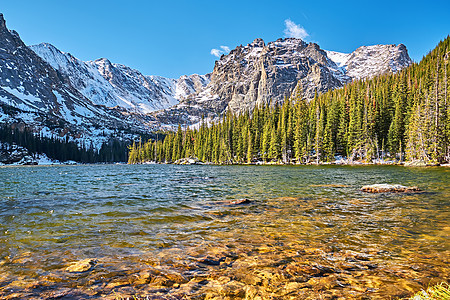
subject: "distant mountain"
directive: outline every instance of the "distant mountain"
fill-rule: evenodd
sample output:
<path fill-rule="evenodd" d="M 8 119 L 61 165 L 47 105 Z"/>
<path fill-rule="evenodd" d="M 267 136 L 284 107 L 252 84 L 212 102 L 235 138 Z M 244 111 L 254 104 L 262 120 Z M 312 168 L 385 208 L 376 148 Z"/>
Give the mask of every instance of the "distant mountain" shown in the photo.
<path fill-rule="evenodd" d="M 363 79 L 372 77 L 376 75 L 388 72 L 392 72 L 394 73 L 412 64 L 412 61 L 409 56 L 405 45 L 401 44 L 397 45 L 384 45 L 364 46 L 360 47 L 353 52 L 348 54 L 331 51 L 326 51 L 327 56 L 338 66 L 343 73 L 353 79 Z"/>
<path fill-rule="evenodd" d="M 368 79 L 351 82 L 343 88 L 319 94 L 308 102 L 297 89 L 277 110 L 270 106 L 259 107 L 250 114 L 224 114 L 222 120 L 188 130 L 181 127 L 175 132 L 170 133 L 163 142 L 149 142 L 133 146 L 129 153 L 129 163 L 140 163 L 148 161 L 171 162 L 178 164 L 198 164 L 194 157 L 205 163 L 226 164 L 281 164 L 296 164 L 327 163 L 346 164 L 363 163 L 386 164 L 403 164 L 411 166 L 423 166 L 450 165 L 450 123 L 448 83 L 450 78 L 450 36 L 447 36 L 418 63 L 414 63 L 408 67 L 394 74 L 384 74 Z M 410 61 L 401 46 L 363 47 L 351 54 L 327 53 L 347 77 L 349 73 L 358 78 L 368 78 L 374 72 L 392 71 Z M 373 58 L 374 53 L 381 53 Z"/>
<path fill-rule="evenodd" d="M 223 55 L 216 63 L 211 76 L 211 82 L 201 90 L 191 95 L 187 99 L 172 107 L 156 114 L 162 123 L 191 123 L 197 121 L 203 116 L 211 118 L 217 118 L 226 110 L 237 112 L 249 110 L 259 104 L 280 103 L 291 94 L 299 83 L 305 97 L 310 99 L 314 97 L 315 92 L 322 93 L 332 89 L 338 88 L 355 79 L 363 79 L 388 72 L 395 72 L 409 66 L 412 62 L 404 45 L 387 45 L 363 46 L 349 54 L 322 50 L 316 43 L 306 43 L 300 39 L 288 38 L 271 42 L 266 45 L 262 39 L 257 39 L 246 46 L 238 46 L 227 55 Z"/>
<path fill-rule="evenodd" d="M 179 99 L 183 99 L 189 94 L 194 93 L 209 82 L 208 76 L 193 75 L 189 76 L 183 76 L 178 79 L 173 79 L 156 76 L 145 76 L 138 71 L 123 65 L 112 63 L 107 59 L 103 58 L 92 61 L 84 62 L 76 58 L 69 53 L 62 52 L 50 44 L 45 43 L 29 47 L 54 68 L 67 77 L 72 85 L 86 97 L 96 104 L 111 107 L 117 106 L 134 111 L 134 112 L 146 114 L 157 110 L 165 109 L 179 103 Z"/>

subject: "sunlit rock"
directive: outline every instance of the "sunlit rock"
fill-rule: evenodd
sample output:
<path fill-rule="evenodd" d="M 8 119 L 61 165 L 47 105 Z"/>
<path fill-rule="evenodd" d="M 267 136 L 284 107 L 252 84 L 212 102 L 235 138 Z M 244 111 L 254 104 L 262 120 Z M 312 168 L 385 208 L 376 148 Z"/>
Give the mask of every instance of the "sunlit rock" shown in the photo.
<path fill-rule="evenodd" d="M 85 272 L 91 270 L 97 263 L 97 261 L 93 259 L 87 259 L 73 263 L 65 269 L 67 271 L 72 273 L 79 272 Z"/>
<path fill-rule="evenodd" d="M 374 193 L 384 193 L 389 192 L 396 193 L 417 192 L 422 191 L 416 186 L 412 186 L 410 187 L 397 184 L 375 184 L 373 185 L 367 185 L 362 187 L 361 189 L 363 192 Z"/>

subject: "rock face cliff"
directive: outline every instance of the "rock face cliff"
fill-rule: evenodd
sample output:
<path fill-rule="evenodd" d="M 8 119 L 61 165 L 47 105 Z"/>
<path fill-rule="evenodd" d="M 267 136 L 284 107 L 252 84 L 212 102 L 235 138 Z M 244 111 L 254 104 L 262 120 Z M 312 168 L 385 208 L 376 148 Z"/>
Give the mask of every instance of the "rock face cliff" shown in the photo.
<path fill-rule="evenodd" d="M 342 86 L 343 82 L 351 80 L 347 78 L 342 81 L 342 74 L 334 70 L 335 65 L 327 58 L 326 53 L 313 43 L 307 44 L 299 39 L 280 39 L 266 45 L 262 39 L 257 39 L 245 47 L 238 47 L 217 62 L 214 69 L 210 86 L 211 94 L 217 96 L 228 103 L 228 108 L 235 111 L 250 109 L 259 104 L 275 102 L 280 102 L 287 98 L 300 80 L 305 94 L 308 98 L 314 97 L 314 91 L 321 92 Z"/>
<path fill-rule="evenodd" d="M 218 60 L 211 75 L 211 82 L 203 89 L 189 96 L 183 101 L 173 107 L 157 114 L 158 118 L 163 122 L 190 123 L 197 121 L 203 116 L 214 119 L 218 117 L 226 110 L 237 112 L 249 110 L 260 104 L 280 103 L 291 94 L 295 87 L 299 84 L 306 98 L 313 98 L 316 92 L 322 93 L 332 89 L 338 88 L 355 79 L 362 79 L 388 72 L 395 72 L 411 64 L 405 45 L 386 45 L 364 46 L 349 54 L 322 50 L 316 43 L 306 43 L 300 39 L 288 38 L 275 41 L 267 44 L 260 38 L 245 46 L 239 46 Z"/>

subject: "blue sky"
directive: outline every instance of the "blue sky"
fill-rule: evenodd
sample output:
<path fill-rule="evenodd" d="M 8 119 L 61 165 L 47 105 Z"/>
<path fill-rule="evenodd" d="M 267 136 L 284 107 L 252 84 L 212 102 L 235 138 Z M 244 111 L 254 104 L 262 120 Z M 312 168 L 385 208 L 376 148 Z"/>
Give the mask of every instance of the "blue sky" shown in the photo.
<path fill-rule="evenodd" d="M 344 52 L 350 52 L 363 45 L 402 43 L 406 45 L 413 60 L 417 61 L 450 33 L 450 1 L 282 1 L 235 1 L 184 1 L 180 0 L 166 1 L 104 1 L 96 0 L 58 1 L 0 0 L 0 11 L 4 14 L 8 28 L 16 30 L 27 45 L 47 42 L 83 60 L 91 60 L 103 57 L 139 70 L 146 75 L 158 75 L 175 78 L 185 74 L 212 72 L 217 55 L 239 45 L 248 44 L 256 38 L 263 38 L 266 43 L 289 35 L 304 36 L 306 41 L 318 43 L 322 49 Z"/>

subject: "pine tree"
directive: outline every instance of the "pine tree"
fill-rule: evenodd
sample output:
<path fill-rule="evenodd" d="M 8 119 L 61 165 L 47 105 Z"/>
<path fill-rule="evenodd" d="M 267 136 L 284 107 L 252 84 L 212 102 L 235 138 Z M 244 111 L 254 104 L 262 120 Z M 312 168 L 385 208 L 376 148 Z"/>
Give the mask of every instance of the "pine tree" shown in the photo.
<path fill-rule="evenodd" d="M 254 154 L 252 138 L 252 135 L 250 129 L 248 129 L 247 132 L 247 155 L 246 153 L 247 163 L 250 164 L 252 162 Z"/>

